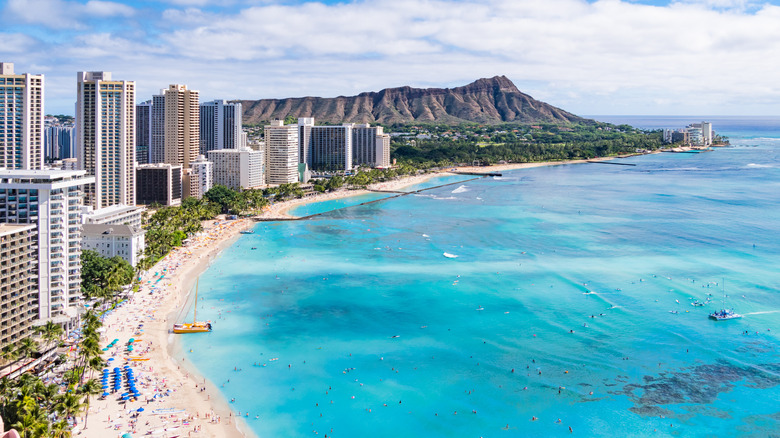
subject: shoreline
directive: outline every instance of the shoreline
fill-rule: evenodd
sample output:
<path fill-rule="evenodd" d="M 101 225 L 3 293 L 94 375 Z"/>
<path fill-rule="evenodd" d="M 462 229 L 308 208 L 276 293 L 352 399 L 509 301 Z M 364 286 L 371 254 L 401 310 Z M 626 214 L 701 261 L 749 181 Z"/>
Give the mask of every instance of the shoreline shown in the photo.
<path fill-rule="evenodd" d="M 239 232 L 253 224 L 248 219 L 231 221 L 206 221 L 203 232 L 192 238 L 188 246 L 176 248 L 142 276 L 142 286 L 122 305 L 104 317 L 104 331 L 101 335 L 101 347 L 119 338 L 117 346 L 103 353 L 104 359 L 114 358 L 107 368 L 122 367 L 126 363 L 132 367 L 142 394 L 139 400 L 122 405 L 115 393 L 102 400 L 97 396 L 91 398 L 86 430 L 82 416 L 73 432 L 88 437 L 101 438 L 111 436 L 121 437 L 125 432 L 137 436 L 148 434 L 159 435 L 182 435 L 196 432 L 198 436 L 238 438 L 255 436 L 242 420 L 237 420 L 220 392 L 181 356 L 182 347 L 169 330 L 181 315 L 197 278 L 223 250 L 233 244 L 240 236 Z M 144 361 L 124 362 L 123 351 L 129 337 L 137 340 L 132 344 L 139 350 L 133 353 L 144 357 Z M 169 410 L 162 415 L 158 409 Z"/>
<path fill-rule="evenodd" d="M 352 190 L 348 189 L 341 189 L 331 192 L 319 194 L 303 198 L 290 200 L 274 204 L 269 207 L 259 215 L 253 217 L 265 221 L 298 219 L 298 216 L 291 215 L 289 211 L 301 205 L 358 196 L 378 191 L 398 191 L 409 186 L 423 183 L 435 177 L 456 175 L 465 172 L 472 174 L 485 174 L 522 169 L 605 161 L 642 155 L 660 153 L 660 150 L 646 153 L 638 153 L 609 157 L 602 157 L 590 159 L 585 159 L 521 163 L 511 163 L 486 166 L 472 166 L 452 167 L 445 170 L 432 171 L 421 174 L 401 177 L 395 180 L 382 182 L 369 185 L 367 189 Z"/>
<path fill-rule="evenodd" d="M 235 438 L 256 436 L 242 419 L 232 415 L 228 402 L 215 384 L 207 379 L 187 361 L 181 344 L 169 330 L 189 305 L 190 293 L 197 279 L 223 251 L 237 241 L 241 231 L 252 227 L 255 223 L 251 218 L 231 221 L 205 221 L 203 232 L 191 239 L 187 246 L 176 248 L 142 276 L 142 287 L 123 305 L 105 317 L 101 343 L 107 344 L 114 339 L 119 339 L 120 350 L 127 338 L 143 336 L 141 343 L 149 360 L 142 362 L 129 362 L 140 381 L 147 379 L 142 400 L 171 389 L 170 395 L 162 396 L 163 402 L 136 401 L 124 407 L 111 396 L 104 400 L 93 397 L 90 404 L 88 429 L 73 429 L 86 437 L 102 438 L 115 433 L 118 438 L 125 433 L 143 435 L 147 433 L 180 433 L 197 432 L 198 436 Z M 609 160 L 621 157 L 607 157 L 591 160 L 573 160 L 531 163 L 517 163 L 479 167 L 467 166 L 410 176 L 371 185 L 368 190 L 342 190 L 274 204 L 257 217 L 267 220 L 296 218 L 288 213 L 292 208 L 306 204 L 368 194 L 371 190 L 394 191 L 441 176 L 456 175 L 460 172 L 485 173 Z M 182 410 L 176 414 L 155 416 L 152 411 L 159 408 Z M 113 355 L 116 359 L 109 369 L 122 365 L 121 354 L 116 350 Z M 129 428 L 128 421 L 131 414 L 138 414 L 135 428 Z M 144 413 L 133 412 L 144 406 Z M 138 332 L 140 322 L 144 324 L 142 331 Z M 158 278 L 158 273 L 163 273 L 164 278 Z M 103 355 L 108 358 L 110 351 Z M 153 297 L 150 290 L 155 290 Z"/>

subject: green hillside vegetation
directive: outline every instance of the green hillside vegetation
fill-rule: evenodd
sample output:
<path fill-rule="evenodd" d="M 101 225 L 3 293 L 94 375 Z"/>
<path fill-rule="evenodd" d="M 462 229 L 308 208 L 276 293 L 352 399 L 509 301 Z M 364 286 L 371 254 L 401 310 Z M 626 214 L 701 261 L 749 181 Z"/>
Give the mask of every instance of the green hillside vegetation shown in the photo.
<path fill-rule="evenodd" d="M 443 166 L 455 163 L 471 163 L 478 160 L 481 164 L 494 164 L 501 161 L 517 163 L 592 158 L 635 153 L 639 151 L 658 149 L 663 146 L 661 131 L 642 131 L 627 125 L 616 126 L 602 123 L 594 124 L 568 125 L 539 124 L 535 125 L 461 125 L 456 127 L 439 125 L 388 126 L 388 131 L 393 133 L 391 156 L 399 161 L 414 163 L 418 165 L 425 163 Z"/>

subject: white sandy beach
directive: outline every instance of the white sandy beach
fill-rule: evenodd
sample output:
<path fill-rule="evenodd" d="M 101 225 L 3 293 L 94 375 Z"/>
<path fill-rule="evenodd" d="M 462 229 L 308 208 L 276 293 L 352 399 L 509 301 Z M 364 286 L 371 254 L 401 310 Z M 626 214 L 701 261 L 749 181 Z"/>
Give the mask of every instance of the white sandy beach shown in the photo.
<path fill-rule="evenodd" d="M 207 222 L 201 235 L 191 238 L 187 246 L 173 250 L 143 277 L 141 290 L 119 308 L 105 317 L 101 346 L 105 346 L 118 338 L 117 344 L 103 355 L 105 359 L 114 358 L 107 368 L 122 367 L 126 364 L 133 368 L 142 395 L 139 400 L 121 403 L 115 393 L 103 399 L 96 397 L 92 399 L 89 411 L 87 428 L 83 430 L 84 420 L 79 418 L 78 434 L 88 437 L 119 437 L 130 432 L 134 437 L 150 435 L 156 437 L 169 438 L 177 436 L 226 437 L 254 436 L 242 420 L 234 417 L 218 389 L 190 368 L 181 352 L 174 352 L 174 334 L 168 333 L 174 322 L 180 322 L 182 310 L 198 276 L 221 251 L 231 245 L 238 237 L 240 231 L 253 226 L 254 222 L 248 219 L 230 221 Z M 544 166 L 583 163 L 586 159 L 556 162 L 511 164 L 494 166 L 453 168 L 443 172 L 432 172 L 371 185 L 370 190 L 394 191 L 454 172 L 489 173 Z M 257 218 L 267 220 L 291 218 L 286 212 L 298 205 L 365 194 L 368 190 L 341 190 L 334 192 L 273 204 Z M 126 344 L 131 337 L 135 339 L 133 356 L 142 355 L 145 361 L 126 361 Z"/>
<path fill-rule="evenodd" d="M 240 231 L 253 224 L 248 220 L 222 221 L 216 227 L 213 220 L 208 222 L 208 228 L 199 236 L 193 237 L 187 246 L 173 251 L 143 277 L 142 288 L 119 308 L 105 317 L 101 345 L 106 346 L 115 339 L 119 339 L 115 346 L 103 354 L 105 359 L 114 358 L 107 368 L 131 366 L 142 395 L 139 400 L 121 403 L 115 393 L 104 399 L 92 398 L 86 429 L 77 433 L 89 438 L 119 437 L 128 432 L 134 437 L 148 435 L 162 438 L 178 436 L 227 437 L 252 436 L 240 419 L 237 425 L 226 403 L 216 388 L 195 375 L 182 364 L 183 356 L 171 354 L 173 334 L 168 333 L 179 314 L 197 277 L 221 250 L 232 244 Z M 125 361 L 126 344 L 130 338 L 135 339 L 133 355 L 149 359 L 144 361 Z M 79 427 L 84 424 L 80 418 Z"/>

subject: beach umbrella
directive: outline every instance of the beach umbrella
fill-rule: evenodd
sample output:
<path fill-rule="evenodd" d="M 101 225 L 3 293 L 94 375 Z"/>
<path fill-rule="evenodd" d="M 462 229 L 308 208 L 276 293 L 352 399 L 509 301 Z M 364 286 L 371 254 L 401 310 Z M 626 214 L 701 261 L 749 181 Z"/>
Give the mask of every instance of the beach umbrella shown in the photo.
<path fill-rule="evenodd" d="M 108 351 L 109 348 L 107 347 L 105 348 L 103 348 L 102 351 Z"/>
<path fill-rule="evenodd" d="M 103 392 L 102 395 L 104 397 L 109 396 L 107 395 L 111 395 L 107 392 Z"/>
<path fill-rule="evenodd" d="M 144 410 L 144 408 L 142 407 L 140 408 L 139 409 L 138 407 L 137 412 L 143 412 Z"/>

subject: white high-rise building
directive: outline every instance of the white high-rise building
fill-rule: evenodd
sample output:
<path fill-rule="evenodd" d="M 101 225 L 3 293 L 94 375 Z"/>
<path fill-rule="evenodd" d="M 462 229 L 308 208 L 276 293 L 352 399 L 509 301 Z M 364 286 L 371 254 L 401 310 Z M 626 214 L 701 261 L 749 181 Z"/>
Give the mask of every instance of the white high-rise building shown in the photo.
<path fill-rule="evenodd" d="M 299 145 L 298 141 L 299 137 L 297 125 L 284 125 L 284 121 L 276 120 L 269 125 L 265 126 L 264 132 L 265 138 L 265 160 L 266 184 L 282 184 L 298 182 Z"/>
<path fill-rule="evenodd" d="M 242 104 L 239 102 L 227 102 L 223 100 L 216 100 L 200 104 L 200 154 L 206 155 L 208 151 L 224 149 L 237 149 L 246 145 L 242 143 Z"/>
<path fill-rule="evenodd" d="M 77 77 L 77 104 L 76 108 L 77 134 L 77 157 L 79 161 L 79 169 L 86 170 L 88 175 L 95 175 L 95 184 L 86 187 L 86 203 L 98 209 L 117 204 L 135 205 L 135 81 L 113 80 L 110 72 L 78 72 Z"/>
<path fill-rule="evenodd" d="M 36 170 L 0 170 L 0 223 L 33 224 L 37 226 L 37 269 L 38 275 L 37 316 L 40 323 L 50 321 L 71 327 L 77 315 L 76 309 L 81 297 L 81 235 L 82 227 L 80 215 L 84 194 L 82 188 L 95 183 L 95 177 L 88 175 L 86 171 Z"/>
<path fill-rule="evenodd" d="M 14 74 L 14 64 L 0 62 L 0 168 L 13 169 L 42 169 L 44 160 L 44 75 L 20 74 Z"/>
<path fill-rule="evenodd" d="M 256 151 L 249 148 L 242 148 L 240 149 L 226 149 L 209 151 L 208 158 L 213 164 L 213 181 L 214 185 L 223 185 L 233 189 L 258 187 L 264 184 L 264 151 Z"/>
<path fill-rule="evenodd" d="M 372 167 L 390 167 L 390 136 L 384 133 L 382 127 L 372 127 L 367 124 L 357 124 L 345 123 L 340 126 L 316 126 L 313 118 L 298 118 L 299 142 L 299 162 L 307 164 L 309 168 L 315 171 L 329 171 L 348 170 L 357 165 L 366 165 Z"/>
<path fill-rule="evenodd" d="M 210 190 L 213 185 L 213 163 L 207 160 L 204 155 L 199 155 L 197 159 L 191 164 L 190 183 L 190 188 L 189 192 L 190 196 L 200 199 Z"/>

